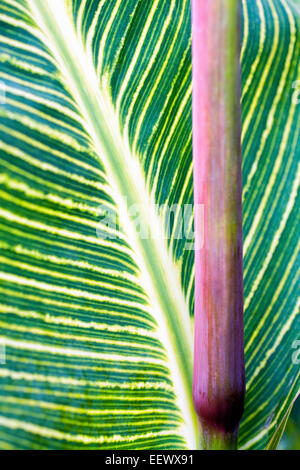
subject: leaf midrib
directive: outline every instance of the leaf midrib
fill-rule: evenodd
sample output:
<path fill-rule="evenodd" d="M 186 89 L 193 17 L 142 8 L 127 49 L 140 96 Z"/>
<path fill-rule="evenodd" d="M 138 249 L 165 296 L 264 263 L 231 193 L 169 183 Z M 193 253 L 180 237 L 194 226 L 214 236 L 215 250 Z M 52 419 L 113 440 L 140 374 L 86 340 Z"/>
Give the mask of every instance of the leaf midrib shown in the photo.
<path fill-rule="evenodd" d="M 173 379 L 178 406 L 181 410 L 185 424 L 182 431 L 190 449 L 196 448 L 197 426 L 192 401 L 192 337 L 188 307 L 182 291 L 179 274 L 168 250 L 167 244 L 163 236 L 162 224 L 157 215 L 145 188 L 145 179 L 138 161 L 131 153 L 127 137 L 122 136 L 118 118 L 115 113 L 110 97 L 106 91 L 100 88 L 91 57 L 87 55 L 80 40 L 76 36 L 74 29 L 61 0 L 49 2 L 45 0 L 29 0 L 37 25 L 42 27 L 42 31 L 46 34 L 44 40 L 60 66 L 64 80 L 77 104 L 84 119 L 84 125 L 94 144 L 96 152 L 104 166 L 113 190 L 124 228 L 135 255 L 135 260 L 142 273 L 142 284 L 152 303 L 154 315 L 158 323 L 158 336 L 168 353 L 170 373 Z M 126 196 L 128 208 L 138 203 L 142 222 L 151 235 L 146 240 L 139 237 L 127 211 L 121 209 Z"/>

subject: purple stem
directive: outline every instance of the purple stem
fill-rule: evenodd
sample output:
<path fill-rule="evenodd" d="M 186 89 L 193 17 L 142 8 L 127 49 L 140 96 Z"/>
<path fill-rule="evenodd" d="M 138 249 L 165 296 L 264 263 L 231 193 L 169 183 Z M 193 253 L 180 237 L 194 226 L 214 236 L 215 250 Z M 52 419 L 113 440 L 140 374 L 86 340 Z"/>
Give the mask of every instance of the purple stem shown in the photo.
<path fill-rule="evenodd" d="M 192 50 L 193 72 L 193 150 L 194 172 L 194 206 L 203 205 L 204 221 L 195 209 L 195 222 L 196 244 L 201 244 L 200 238 L 204 235 L 202 248 L 195 251 L 195 338 L 193 396 L 195 409 L 199 419 L 202 432 L 202 447 L 209 449 L 236 449 L 239 423 L 243 412 L 245 388 L 243 325 L 243 271 L 241 150 L 240 101 L 240 0 L 192 0 Z"/>

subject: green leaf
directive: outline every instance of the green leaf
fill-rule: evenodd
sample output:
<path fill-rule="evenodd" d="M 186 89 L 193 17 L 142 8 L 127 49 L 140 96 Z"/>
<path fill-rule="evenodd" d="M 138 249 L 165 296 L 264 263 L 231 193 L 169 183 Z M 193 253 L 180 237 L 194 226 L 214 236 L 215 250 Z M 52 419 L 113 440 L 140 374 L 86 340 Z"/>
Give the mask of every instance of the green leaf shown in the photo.
<path fill-rule="evenodd" d="M 269 442 L 267 448 L 267 450 L 276 450 L 280 442 L 287 424 L 297 398 L 297 396 L 296 396 L 285 413 L 280 423 L 273 435 L 272 438 Z M 291 391 L 293 392 L 293 388 Z M 299 396 L 299 391 L 298 394 Z"/>
<path fill-rule="evenodd" d="M 300 109 L 297 97 L 297 81 L 300 75 L 300 44 L 299 40 L 300 12 L 292 1 L 267 1 L 243 2 L 243 19 L 242 71 L 243 91 L 242 97 L 243 177 L 244 246 L 244 297 L 245 319 L 246 399 L 245 413 L 240 430 L 240 447 L 245 448 L 265 448 L 280 424 L 283 416 L 293 401 L 300 387 L 299 366 L 293 359 L 295 355 L 295 343 L 299 336 L 299 302 L 297 294 L 298 250 L 298 236 L 297 206 L 299 202 L 299 166 L 297 156 L 299 152 L 299 129 Z"/>
<path fill-rule="evenodd" d="M 55 0 L 1 0 L 0 5 L 0 77 L 2 88 L 0 112 L 0 247 L 1 343 L 6 356 L 0 365 L 0 447 L 29 449 L 94 448 L 149 449 L 195 448 L 197 433 L 191 397 L 192 363 L 192 330 L 194 263 L 187 236 L 179 237 L 181 207 L 192 203 L 190 4 L 188 0 L 125 0 L 67 1 Z M 240 432 L 240 448 L 266 448 L 299 390 L 299 367 L 293 361 L 293 344 L 299 321 L 296 299 L 297 247 L 296 201 L 298 185 L 296 153 L 299 148 L 299 107 L 294 83 L 299 77 L 299 12 L 294 2 L 285 0 L 243 1 L 242 96 L 243 126 L 245 321 L 247 392 L 245 413 Z M 143 238 L 137 235 L 133 215 L 127 209 L 138 203 L 142 224 L 151 236 Z M 161 239 L 168 222 L 167 205 L 175 207 L 169 238 Z M 102 210 L 107 210 L 112 220 L 118 219 L 117 227 L 104 222 Z M 191 214 L 186 223 L 192 228 Z"/>
<path fill-rule="evenodd" d="M 279 444 L 278 449 L 283 450 L 295 450 L 299 449 L 300 445 L 300 435 L 299 431 L 300 419 L 299 407 L 300 403 L 299 398 L 299 394 L 297 399 L 296 399 L 288 419 L 287 421 L 285 430 L 282 438 Z"/>

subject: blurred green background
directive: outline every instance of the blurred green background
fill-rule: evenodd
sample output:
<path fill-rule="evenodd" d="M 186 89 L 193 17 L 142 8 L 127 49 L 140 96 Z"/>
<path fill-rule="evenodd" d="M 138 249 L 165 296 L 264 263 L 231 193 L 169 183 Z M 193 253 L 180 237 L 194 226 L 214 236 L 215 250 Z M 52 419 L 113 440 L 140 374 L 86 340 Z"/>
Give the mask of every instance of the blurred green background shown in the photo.
<path fill-rule="evenodd" d="M 296 402 L 294 406 L 285 431 L 278 448 L 280 450 L 300 450 L 300 396 Z"/>

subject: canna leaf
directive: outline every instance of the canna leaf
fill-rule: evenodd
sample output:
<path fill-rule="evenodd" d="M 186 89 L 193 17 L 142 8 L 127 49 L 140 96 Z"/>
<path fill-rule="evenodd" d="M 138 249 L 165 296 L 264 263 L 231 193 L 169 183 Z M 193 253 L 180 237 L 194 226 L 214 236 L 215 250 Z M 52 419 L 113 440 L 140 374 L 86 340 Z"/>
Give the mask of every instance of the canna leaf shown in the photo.
<path fill-rule="evenodd" d="M 116 0 L 0 0 L 0 100 L 0 213 L 1 281 L 0 332 L 2 351 L 0 370 L 0 447 L 30 449 L 94 448 L 149 449 L 196 448 L 197 429 L 192 400 L 192 314 L 194 306 L 194 254 L 191 248 L 192 212 L 185 214 L 186 229 L 180 234 L 182 209 L 193 202 L 191 99 L 191 47 L 190 2 L 186 0 Z M 299 148 L 299 109 L 296 82 L 299 78 L 299 7 L 294 1 L 282 0 L 243 1 L 242 84 L 243 191 L 246 394 L 245 411 L 239 434 L 239 448 L 266 448 L 299 391 L 299 366 L 293 361 L 295 334 L 300 329 L 296 293 L 297 271 L 297 152 Z M 135 219 L 138 208 L 141 213 L 140 225 L 149 233 L 143 238 L 136 233 Z M 171 219 L 167 208 L 174 210 Z"/>
<path fill-rule="evenodd" d="M 300 322 L 297 292 L 298 254 L 298 240 L 296 235 L 298 223 L 296 214 L 299 195 L 299 166 L 297 158 L 299 151 L 299 121 L 300 117 L 295 86 L 300 74 L 299 9 L 297 2 L 278 1 L 243 2 L 243 36 L 241 56 L 242 70 L 242 117 L 244 271 L 245 351 L 246 373 L 246 396 L 244 416 L 240 427 L 239 440 L 240 448 L 266 448 L 286 412 L 300 389 L 299 366 L 295 360 L 295 345 L 299 338 Z M 260 28 L 255 27 L 259 20 Z"/>
<path fill-rule="evenodd" d="M 297 395 L 294 400 L 290 405 L 282 419 L 280 423 L 268 444 L 267 449 L 268 450 L 276 450 L 280 442 L 289 419 L 295 403 L 297 398 Z M 290 450 L 294 450 L 296 449 L 292 449 Z M 298 394 L 299 396 L 299 391 Z"/>

